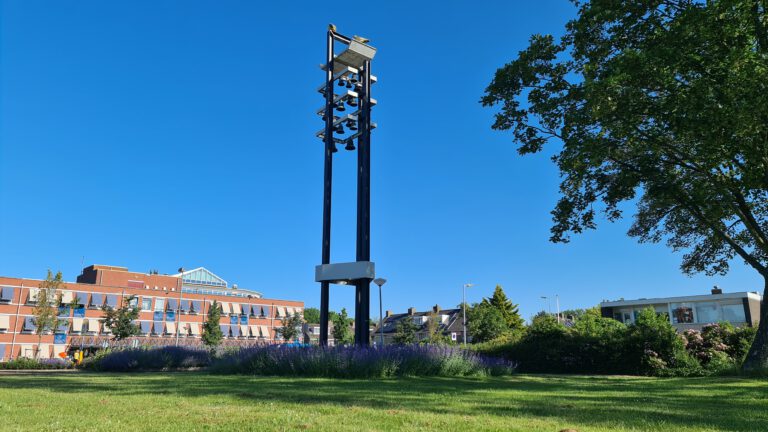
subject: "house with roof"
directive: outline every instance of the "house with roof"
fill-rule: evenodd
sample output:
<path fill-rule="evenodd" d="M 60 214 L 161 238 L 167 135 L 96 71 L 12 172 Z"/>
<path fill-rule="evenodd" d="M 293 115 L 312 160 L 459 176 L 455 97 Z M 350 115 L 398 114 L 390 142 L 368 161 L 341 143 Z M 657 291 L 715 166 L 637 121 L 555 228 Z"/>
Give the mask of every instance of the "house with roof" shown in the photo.
<path fill-rule="evenodd" d="M 452 309 L 441 309 L 439 305 L 435 305 L 431 310 L 420 312 L 412 307 L 408 309 L 407 313 L 393 314 L 391 310 L 386 311 L 385 316 L 383 320 L 382 327 L 377 326 L 374 332 L 371 333 L 372 343 L 379 344 L 382 332 L 385 345 L 394 343 L 394 338 L 397 331 L 398 324 L 404 320 L 410 320 L 417 326 L 416 335 L 416 341 L 422 341 L 428 337 L 428 322 L 432 317 L 438 321 L 438 331 L 453 341 L 458 343 L 463 341 L 462 309 L 458 308 Z"/>

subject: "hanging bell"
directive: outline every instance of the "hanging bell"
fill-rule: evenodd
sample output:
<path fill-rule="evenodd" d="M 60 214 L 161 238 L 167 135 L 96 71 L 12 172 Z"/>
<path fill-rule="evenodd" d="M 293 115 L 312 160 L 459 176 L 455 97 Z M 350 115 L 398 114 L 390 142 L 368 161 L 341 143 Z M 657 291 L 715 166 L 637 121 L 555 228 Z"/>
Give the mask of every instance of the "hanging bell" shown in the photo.
<path fill-rule="evenodd" d="M 346 80 L 342 78 L 343 79 L 339 79 L 338 84 L 338 86 L 345 86 L 346 84 Z"/>
<path fill-rule="evenodd" d="M 356 98 L 351 98 L 347 100 L 347 103 L 348 105 L 353 107 L 358 106 L 358 99 Z"/>
<path fill-rule="evenodd" d="M 356 84 L 358 81 L 357 75 L 352 75 L 351 74 L 350 81 L 352 84 Z"/>
<path fill-rule="evenodd" d="M 345 107 L 343 102 L 341 102 L 336 105 L 337 112 L 338 111 L 345 111 Z"/>
<path fill-rule="evenodd" d="M 342 125 L 340 124 L 338 124 L 335 129 L 335 132 L 339 134 L 344 134 L 345 132 Z"/>
<path fill-rule="evenodd" d="M 347 81 L 346 84 L 346 88 L 349 89 L 353 88 L 353 84 L 349 81 Z"/>
<path fill-rule="evenodd" d="M 352 120 L 348 120 L 346 124 L 346 126 L 350 129 L 348 130 L 354 131 L 358 130 L 356 123 Z"/>
<path fill-rule="evenodd" d="M 334 153 L 338 152 L 338 150 L 335 144 L 336 143 L 332 144 L 331 148 L 331 152 Z"/>
<path fill-rule="evenodd" d="M 355 150 L 355 147 L 351 139 L 350 141 L 348 141 L 345 147 L 345 150 L 349 150 L 350 151 Z"/>

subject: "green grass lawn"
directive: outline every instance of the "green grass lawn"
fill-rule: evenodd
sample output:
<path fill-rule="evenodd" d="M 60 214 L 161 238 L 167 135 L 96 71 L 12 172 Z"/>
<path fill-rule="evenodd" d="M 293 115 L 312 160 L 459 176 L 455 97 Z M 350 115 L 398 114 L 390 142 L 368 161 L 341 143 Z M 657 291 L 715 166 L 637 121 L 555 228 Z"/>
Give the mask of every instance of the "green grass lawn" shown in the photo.
<path fill-rule="evenodd" d="M 0 429 L 39 431 L 108 430 L 112 431 L 289 430 L 361 431 L 370 430 L 432 430 L 468 432 L 478 430 L 531 431 L 558 431 L 569 427 L 581 431 L 768 431 L 768 380 L 724 378 L 666 379 L 626 377 L 548 376 L 521 375 L 501 378 L 416 378 L 368 381 L 294 378 L 273 378 L 209 375 L 201 373 L 76 374 L 0 375 Z"/>

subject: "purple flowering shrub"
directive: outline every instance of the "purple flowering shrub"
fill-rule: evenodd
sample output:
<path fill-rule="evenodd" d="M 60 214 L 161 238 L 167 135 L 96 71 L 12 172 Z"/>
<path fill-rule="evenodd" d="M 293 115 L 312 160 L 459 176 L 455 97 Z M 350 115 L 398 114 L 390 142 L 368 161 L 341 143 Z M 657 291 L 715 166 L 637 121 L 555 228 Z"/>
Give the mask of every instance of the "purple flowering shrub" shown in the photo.
<path fill-rule="evenodd" d="M 61 359 L 33 359 L 20 357 L 22 358 L 13 359 L 7 362 L 0 362 L 0 369 L 11 370 L 32 370 L 55 369 L 69 369 L 74 367 L 73 363 L 67 360 Z"/>
<path fill-rule="evenodd" d="M 186 347 L 167 346 L 154 348 L 125 348 L 102 351 L 95 356 L 87 359 L 83 364 L 84 369 L 112 372 L 126 372 L 130 371 L 187 369 L 208 366 L 211 362 L 210 352 L 203 349 Z"/>
<path fill-rule="evenodd" d="M 485 357 L 473 352 L 450 346 L 419 345 L 386 346 L 381 348 L 344 346 L 328 347 L 292 347 L 273 345 L 260 347 L 246 348 L 225 353 L 213 362 L 211 369 L 215 373 L 345 378 L 382 378 L 402 376 L 478 376 L 511 374 L 515 367 L 513 363 L 502 359 Z"/>

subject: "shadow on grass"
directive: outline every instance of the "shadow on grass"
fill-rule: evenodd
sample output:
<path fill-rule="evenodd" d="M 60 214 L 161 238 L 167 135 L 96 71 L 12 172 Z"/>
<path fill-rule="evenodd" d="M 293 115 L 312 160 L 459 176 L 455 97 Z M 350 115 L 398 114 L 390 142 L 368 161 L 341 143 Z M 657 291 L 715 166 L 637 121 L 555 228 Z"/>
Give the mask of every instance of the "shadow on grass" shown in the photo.
<path fill-rule="evenodd" d="M 420 412 L 473 416 L 479 414 L 503 417 L 535 417 L 556 419 L 565 423 L 608 428 L 617 427 L 644 429 L 654 426 L 660 430 L 675 430 L 681 427 L 692 427 L 730 431 L 755 431 L 768 430 L 768 380 L 729 378 L 659 379 L 649 378 L 523 375 L 504 378 L 475 379 L 471 378 L 408 378 L 385 380 L 343 380 L 277 377 L 226 376 L 190 373 L 87 374 L 40 376 L 5 376 L 0 379 L 0 392 L 16 389 L 44 388 L 56 393 L 70 394 L 102 392 L 114 396 L 148 396 L 167 395 L 193 397 L 214 395 L 231 397 L 235 402 L 278 401 L 309 407 L 313 405 L 334 405 L 396 411 L 416 414 Z"/>

